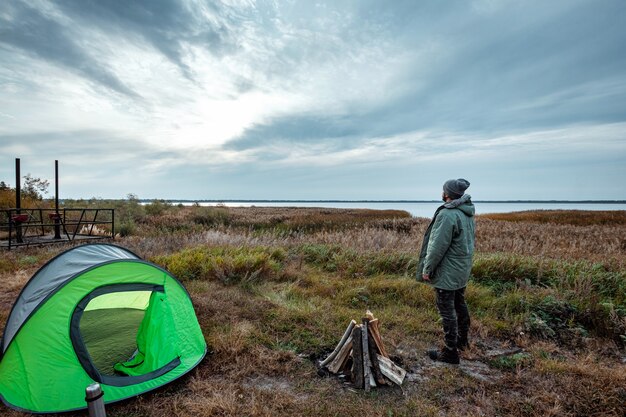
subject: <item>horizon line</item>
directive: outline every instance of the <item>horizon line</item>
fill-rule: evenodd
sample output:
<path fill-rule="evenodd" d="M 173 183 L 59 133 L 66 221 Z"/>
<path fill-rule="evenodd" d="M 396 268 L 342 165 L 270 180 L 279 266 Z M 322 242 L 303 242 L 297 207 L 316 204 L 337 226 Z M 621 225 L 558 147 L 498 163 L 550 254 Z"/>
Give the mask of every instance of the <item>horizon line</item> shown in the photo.
<path fill-rule="evenodd" d="M 392 200 L 360 199 L 351 200 L 329 199 L 314 199 L 310 200 L 302 199 L 185 199 L 143 198 L 136 199 L 141 202 L 163 201 L 168 202 L 229 203 L 237 202 L 244 203 L 346 203 L 442 203 L 441 200 L 410 200 L 406 199 Z M 475 203 L 545 203 L 552 204 L 556 203 L 573 204 L 592 204 L 596 203 L 607 204 L 626 204 L 626 200 L 594 200 L 590 199 L 578 200 L 532 200 L 534 199 L 522 200 L 474 200 Z M 127 200 L 127 198 L 117 199 L 108 199 L 104 198 L 101 200 Z M 77 199 L 68 198 L 59 200 L 84 200 L 83 198 Z"/>

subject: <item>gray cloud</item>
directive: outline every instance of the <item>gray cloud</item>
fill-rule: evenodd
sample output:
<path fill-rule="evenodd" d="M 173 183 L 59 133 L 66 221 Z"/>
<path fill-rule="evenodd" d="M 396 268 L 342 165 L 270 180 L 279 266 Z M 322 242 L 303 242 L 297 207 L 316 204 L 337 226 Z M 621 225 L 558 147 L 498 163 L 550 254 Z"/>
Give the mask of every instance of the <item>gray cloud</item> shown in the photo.
<path fill-rule="evenodd" d="M 53 0 L 63 12 L 85 25 L 96 25 L 104 31 L 116 31 L 128 37 L 141 39 L 151 45 L 173 63 L 178 66 L 187 78 L 193 80 L 193 69 L 185 60 L 187 45 L 199 46 L 218 56 L 225 54 L 237 48 L 237 40 L 231 33 L 231 26 L 237 22 L 237 16 L 229 14 L 226 6 L 212 2 L 205 3 L 196 3 L 173 0 L 150 0 L 136 1 L 114 0 L 101 1 L 97 0 Z M 214 18 L 210 20 L 206 16 L 210 14 Z"/>
<path fill-rule="evenodd" d="M 122 135 L 118 133 L 99 130 L 82 130 L 80 131 L 47 132 L 28 134 L 0 135 L 0 150 L 3 154 L 8 155 L 5 149 L 18 147 L 22 145 L 27 149 L 25 158 L 33 159 L 35 163 L 47 164 L 51 159 L 65 159 L 68 163 L 82 165 L 94 170 L 98 166 L 105 171 L 113 166 L 126 170 L 134 169 L 138 166 L 146 167 L 152 162 L 180 156 L 152 147 L 145 142 L 139 141 L 135 138 Z"/>
<path fill-rule="evenodd" d="M 465 129 L 500 128 L 504 127 L 521 128 L 556 125 L 575 122 L 614 122 L 622 119 L 626 109 L 624 91 L 607 101 L 604 97 L 588 102 L 575 101 L 576 97 L 555 97 L 554 103 L 547 102 L 540 108 L 530 106 L 521 112 L 519 106 L 549 96 L 568 91 L 575 93 L 577 87 L 602 80 L 622 78 L 621 72 L 626 66 L 626 55 L 619 53 L 621 43 L 626 42 L 626 32 L 618 26 L 625 9 L 622 2 L 603 2 L 600 7 L 594 2 L 564 3 L 545 11 L 538 5 L 525 10 L 505 10 L 495 16 L 474 18 L 472 30 L 467 32 L 465 40 L 455 39 L 456 52 L 450 60 L 437 67 L 437 74 L 429 78 L 428 87 L 416 94 L 415 103 L 427 103 L 425 114 L 430 117 L 429 125 L 440 120 L 445 124 L 453 124 L 455 116 L 459 119 L 456 124 Z M 589 97 L 589 91 L 578 89 L 577 94 Z"/>
<path fill-rule="evenodd" d="M 534 198 L 567 198 L 580 189 L 582 198 L 604 198 L 607 191 L 618 189 L 623 168 L 626 109 L 625 3 L 621 0 L 501 1 L 430 0 L 296 1 L 223 2 L 213 1 L 34 0 L 30 2 L 8 2 L 0 16 L 0 70 L 0 154 L 25 152 L 25 159 L 62 158 L 62 163 L 76 167 L 73 176 L 92 175 L 74 190 L 80 194 L 123 196 L 130 191 L 146 197 L 225 198 L 415 198 L 414 190 L 440 186 L 439 181 L 455 175 L 473 177 L 492 194 L 484 198 Z M 143 105 L 73 85 L 74 74 L 117 93 L 134 98 L 144 96 Z M 51 76 L 61 85 L 47 84 L 43 61 L 61 68 Z M 510 184 L 513 195 L 499 195 Z M 178 151 L 164 152 L 176 143 Z M 572 177 L 575 185 L 562 185 Z M 73 75 L 64 80 L 63 70 Z"/>
<path fill-rule="evenodd" d="M 22 50 L 38 58 L 63 67 L 86 78 L 91 81 L 133 98 L 140 98 L 137 93 L 107 67 L 107 63 L 100 60 L 92 45 L 81 43 L 83 28 L 97 28 L 105 35 L 118 35 L 132 42 L 146 42 L 180 69 L 187 79 L 194 81 L 194 68 L 187 62 L 192 56 L 189 46 L 197 46 L 217 56 L 222 56 L 236 51 L 239 47 L 233 32 L 245 17 L 237 14 L 235 9 L 216 3 L 192 3 L 173 0 L 118 1 L 56 0 L 43 7 L 20 1 L 8 2 L 6 13 L 0 16 L 0 43 Z M 242 82 L 242 89 L 251 87 Z"/>
<path fill-rule="evenodd" d="M 351 139 L 364 134 L 366 129 L 358 126 L 354 118 L 343 117 L 330 115 L 293 115 L 275 120 L 267 124 L 257 125 L 246 131 L 244 135 L 227 143 L 224 148 L 230 150 L 246 150 L 273 143 L 289 143 L 318 144 L 323 141 L 337 149 L 343 149 L 356 145 Z"/>
<path fill-rule="evenodd" d="M 440 2 L 394 2 L 394 8 L 374 1 L 363 3 L 352 11 L 360 16 L 352 18 L 366 29 L 371 28 L 380 37 L 371 41 L 402 46 L 407 51 L 427 50 L 412 59 L 407 68 L 397 72 L 393 82 L 402 88 L 392 94 L 382 96 L 366 103 L 354 103 L 337 113 L 320 113 L 286 115 L 252 127 L 228 145 L 229 149 L 249 149 L 275 143 L 286 144 L 320 139 L 336 139 L 393 135 L 419 130 L 442 129 L 461 132 L 527 131 L 580 123 L 612 123 L 625 120 L 626 111 L 626 55 L 620 52 L 626 42 L 626 33 L 621 23 L 626 12 L 626 5 L 619 1 L 594 2 L 590 1 L 556 2 L 507 3 L 506 7 L 472 9 L 469 2 L 459 2 L 454 6 L 441 7 Z M 388 67 L 382 66 L 371 78 L 372 87 L 389 72 L 396 71 L 390 54 Z M 346 27 L 341 34 L 349 38 L 353 27 Z M 364 62 L 364 66 L 374 66 L 376 62 Z"/>
<path fill-rule="evenodd" d="M 134 138 L 115 132 L 99 130 L 80 130 L 82 131 L 46 132 L 30 134 L 0 135 L 0 154 L 2 158 L 0 170 L 0 178 L 10 184 L 14 183 L 13 161 L 8 155 L 21 158 L 22 174 L 31 173 L 36 177 L 52 180 L 54 173 L 54 160 L 59 160 L 61 191 L 62 197 L 71 198 L 79 197 L 106 196 L 118 198 L 124 197 L 129 193 L 138 193 L 151 187 L 150 183 L 161 175 L 167 175 L 162 168 L 169 160 L 181 160 L 181 155 L 156 148 Z M 152 190 L 159 190 L 158 182 Z"/>
<path fill-rule="evenodd" d="M 8 2 L 9 17 L 0 14 L 0 42 L 12 47 L 20 49 L 39 58 L 61 66 L 90 80 L 106 87 L 121 94 L 136 98 L 139 96 L 104 65 L 88 53 L 87 49 L 79 44 L 76 34 L 39 10 L 20 2 Z"/>

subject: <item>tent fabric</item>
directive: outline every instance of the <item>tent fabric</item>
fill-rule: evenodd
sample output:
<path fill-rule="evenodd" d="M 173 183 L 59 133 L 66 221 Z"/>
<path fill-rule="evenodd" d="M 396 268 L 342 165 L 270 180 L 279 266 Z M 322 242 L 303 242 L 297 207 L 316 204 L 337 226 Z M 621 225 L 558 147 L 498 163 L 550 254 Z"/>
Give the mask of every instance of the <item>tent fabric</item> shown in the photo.
<path fill-rule="evenodd" d="M 102 375 L 115 376 L 114 365 L 119 362 L 125 361 L 132 356 L 137 349 L 136 336 L 139 328 L 144 317 L 145 311 L 132 308 L 116 308 L 85 311 L 80 322 L 80 331 L 86 348 L 92 362 Z"/>
<path fill-rule="evenodd" d="M 85 388 L 93 382 L 100 382 L 106 403 L 122 400 L 151 390 L 176 379 L 193 369 L 206 354 L 206 344 L 196 317 L 189 295 L 180 282 L 164 270 L 153 264 L 127 255 L 131 252 L 110 250 L 116 246 L 97 244 L 68 250 L 96 254 L 101 263 L 84 262 L 85 270 L 77 270 L 44 296 L 22 323 L 7 345 L 0 363 L 0 395 L 4 403 L 16 409 L 39 413 L 68 411 L 86 408 Z M 51 288 L 41 280 L 41 269 L 26 286 L 35 280 L 39 288 Z M 58 276 L 46 272 L 50 280 L 58 282 Z M 110 259 L 110 253 L 118 253 L 120 259 Z M 66 275 L 65 270 L 59 270 L 57 275 Z M 15 305 L 22 302 L 19 297 Z M 43 267 L 49 267 L 54 261 Z"/>
<path fill-rule="evenodd" d="M 145 317 L 140 326 L 137 335 L 137 351 L 131 360 L 123 363 L 119 363 L 115 365 L 114 369 L 129 376 L 135 376 L 144 374 L 151 372 L 164 366 L 176 355 L 169 340 L 172 335 L 157 329 L 162 326 L 168 329 L 172 329 L 171 316 L 167 311 L 165 307 L 167 304 L 163 302 L 165 298 L 165 294 L 157 292 L 153 292 L 148 308 L 145 313 Z M 160 323 L 160 326 L 155 326 L 154 323 Z"/>
<path fill-rule="evenodd" d="M 31 279 L 21 292 L 11 311 L 5 327 L 2 342 L 2 353 L 4 353 L 15 334 L 24 322 L 38 305 L 51 293 L 61 286 L 77 273 L 104 262 L 123 259 L 140 259 L 137 255 L 124 248 L 112 245 L 99 244 L 80 246 L 65 252 L 54 258 L 41 268 Z"/>

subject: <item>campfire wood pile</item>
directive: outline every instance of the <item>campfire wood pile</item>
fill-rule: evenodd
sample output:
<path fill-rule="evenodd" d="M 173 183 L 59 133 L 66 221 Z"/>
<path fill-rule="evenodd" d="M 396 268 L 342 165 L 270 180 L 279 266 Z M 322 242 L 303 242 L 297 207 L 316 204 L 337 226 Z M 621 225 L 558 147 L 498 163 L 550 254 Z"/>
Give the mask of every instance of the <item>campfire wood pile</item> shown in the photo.
<path fill-rule="evenodd" d="M 378 319 L 368 310 L 360 325 L 352 320 L 340 341 L 330 355 L 319 364 L 321 368 L 326 368 L 331 374 L 342 374 L 349 377 L 355 388 L 364 389 L 368 392 L 371 387 L 394 384 L 401 385 L 407 372 L 391 361 L 383 344 L 380 332 Z"/>

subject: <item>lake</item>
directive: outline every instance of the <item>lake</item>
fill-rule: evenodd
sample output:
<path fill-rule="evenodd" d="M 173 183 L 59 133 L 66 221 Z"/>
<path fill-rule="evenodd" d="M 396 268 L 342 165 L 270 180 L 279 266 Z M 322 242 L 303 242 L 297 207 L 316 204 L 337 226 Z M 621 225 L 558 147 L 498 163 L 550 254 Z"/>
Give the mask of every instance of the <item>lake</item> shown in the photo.
<path fill-rule="evenodd" d="M 392 202 L 376 201 L 370 202 L 302 201 L 278 201 L 274 202 L 262 201 L 228 201 L 223 203 L 217 202 L 200 202 L 200 206 L 215 206 L 219 204 L 231 207 L 317 207 L 342 208 L 387 209 L 404 210 L 417 217 L 431 217 L 442 202 Z M 475 202 L 477 214 L 510 212 L 532 210 L 626 210 L 626 203 L 594 202 Z M 194 202 L 183 201 L 183 205 L 190 205 Z M 173 205 L 180 202 L 173 201 Z"/>

